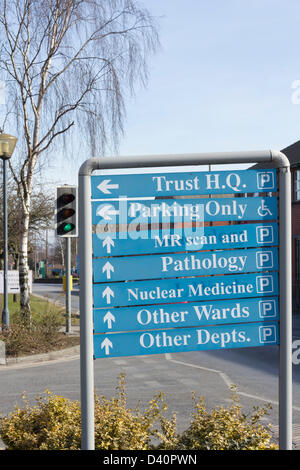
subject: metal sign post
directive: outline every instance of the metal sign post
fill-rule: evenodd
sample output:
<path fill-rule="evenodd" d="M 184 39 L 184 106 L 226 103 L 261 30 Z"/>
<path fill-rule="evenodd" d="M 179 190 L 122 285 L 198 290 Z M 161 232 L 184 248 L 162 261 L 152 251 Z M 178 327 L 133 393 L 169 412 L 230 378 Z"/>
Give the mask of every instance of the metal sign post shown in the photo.
<path fill-rule="evenodd" d="M 56 235 L 66 239 L 65 248 L 65 258 L 66 262 L 65 271 L 65 289 L 66 293 L 65 297 L 66 311 L 66 333 L 71 333 L 71 253 L 71 238 L 76 237 L 78 232 L 77 221 L 78 217 L 77 204 L 77 187 L 68 185 L 64 185 L 56 187 L 55 210 L 55 229 Z"/>
<path fill-rule="evenodd" d="M 291 189 L 289 161 L 283 153 L 275 151 L 249 152 L 132 157 L 92 158 L 83 163 L 79 171 L 80 300 L 82 449 L 94 450 L 94 358 L 220 348 L 279 344 L 279 433 L 280 449 L 292 449 L 292 359 L 291 246 Z M 137 178 L 130 175 L 98 176 L 91 178 L 93 171 L 108 169 L 174 167 L 268 162 L 279 169 L 279 236 L 277 232 L 277 197 L 214 198 L 214 194 L 270 193 L 276 191 L 276 170 L 233 172 L 194 172 L 142 174 Z M 147 217 L 153 214 L 161 219 L 175 222 L 184 214 L 188 224 L 194 224 L 196 215 L 200 221 L 233 220 L 242 222 L 250 220 L 256 223 L 217 227 L 205 227 L 205 236 L 186 237 L 175 230 L 171 236 L 160 229 L 150 240 L 145 228 L 145 239 L 138 244 L 133 240 L 126 240 L 127 226 L 137 220 L 146 227 Z M 213 326 L 205 326 L 205 298 L 218 308 L 227 305 L 228 318 L 226 322 L 215 322 Z M 136 257 L 113 258 L 125 254 L 148 255 L 145 273 L 138 273 Z M 168 199 L 129 202 L 119 198 L 119 205 L 106 199 L 124 196 L 130 197 L 160 197 Z M 118 240 L 113 237 L 114 227 L 123 223 L 126 228 Z M 208 194 L 210 198 L 198 198 L 186 200 L 167 197 Z M 249 324 L 240 320 L 241 309 L 246 307 L 251 319 Z M 205 255 L 201 250 L 220 250 L 233 247 L 229 255 L 224 251 L 208 251 Z M 106 232 L 100 228 L 112 224 L 112 231 Z M 279 277 L 274 271 L 278 270 L 277 247 L 279 243 Z M 96 224 L 100 231 L 96 234 L 92 232 L 92 224 Z M 124 332 L 124 317 L 128 326 L 132 331 Z M 204 276 L 206 281 L 203 285 L 199 276 Z M 195 319 L 199 320 L 200 328 L 195 326 Z M 163 331 L 165 321 L 170 329 Z M 91 198 L 103 200 L 92 203 Z"/>
<path fill-rule="evenodd" d="M 65 237 L 66 241 L 65 250 L 65 278 L 66 298 L 65 296 L 66 302 L 66 333 L 71 333 L 72 331 L 71 312 L 71 238 L 69 237 Z"/>
<path fill-rule="evenodd" d="M 280 287 L 280 353 L 279 376 L 279 415 L 280 449 L 285 450 L 292 450 L 292 302 L 291 287 L 292 285 L 291 266 L 291 179 L 289 165 L 282 165 L 279 169 L 279 186 L 280 190 L 279 195 L 279 257 L 280 269 L 279 273 Z"/>

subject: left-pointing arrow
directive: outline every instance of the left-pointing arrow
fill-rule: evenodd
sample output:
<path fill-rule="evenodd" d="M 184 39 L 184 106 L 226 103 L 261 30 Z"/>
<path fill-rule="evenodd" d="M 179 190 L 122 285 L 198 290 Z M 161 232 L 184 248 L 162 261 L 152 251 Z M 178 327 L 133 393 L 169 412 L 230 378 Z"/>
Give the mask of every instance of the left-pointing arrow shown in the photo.
<path fill-rule="evenodd" d="M 119 213 L 119 211 L 114 209 L 115 208 L 111 205 L 103 205 L 97 209 L 96 215 L 101 217 L 105 220 L 112 220 L 112 218 L 111 216 L 120 214 Z"/>
<path fill-rule="evenodd" d="M 106 275 L 107 279 L 110 279 L 111 277 L 111 272 L 114 272 L 114 268 L 112 264 L 108 261 L 107 261 L 102 268 L 102 273 L 105 273 L 106 271 Z"/>
<path fill-rule="evenodd" d="M 111 194 L 111 190 L 120 188 L 118 184 L 109 184 L 111 180 L 109 179 L 105 180 L 103 180 L 97 187 L 102 193 L 107 194 Z"/>
<path fill-rule="evenodd" d="M 107 338 L 105 338 L 101 343 L 101 349 L 105 348 L 105 354 L 108 355 L 109 355 L 109 349 L 114 347 L 113 346 L 113 345 L 111 341 Z"/>

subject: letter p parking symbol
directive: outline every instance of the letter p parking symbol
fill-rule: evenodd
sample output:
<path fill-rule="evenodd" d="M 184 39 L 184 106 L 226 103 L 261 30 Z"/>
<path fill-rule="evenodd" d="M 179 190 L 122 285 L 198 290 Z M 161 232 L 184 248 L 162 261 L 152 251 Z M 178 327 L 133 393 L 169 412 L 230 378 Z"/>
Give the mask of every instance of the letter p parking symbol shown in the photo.
<path fill-rule="evenodd" d="M 274 180 L 274 173 L 270 171 L 266 171 L 262 172 L 258 172 L 257 177 L 257 186 L 259 190 L 271 191 L 275 189 Z"/>
<path fill-rule="evenodd" d="M 277 333 L 275 325 L 271 325 L 267 326 L 263 326 L 259 327 L 259 342 L 262 344 L 277 344 Z"/>
<path fill-rule="evenodd" d="M 265 300 L 259 301 L 259 316 L 262 318 L 270 318 L 274 317 L 274 319 L 277 315 L 277 309 L 275 300 L 271 299 L 269 300 Z"/>
<path fill-rule="evenodd" d="M 263 251 L 259 251 L 256 255 L 256 265 L 258 269 L 272 269 L 273 267 L 273 255 L 272 251 L 264 250 L 266 251 L 261 250 Z"/>
<path fill-rule="evenodd" d="M 266 276 L 257 276 L 256 281 L 257 294 L 258 293 L 273 293 L 274 289 L 273 284 L 273 280 L 272 276 L 268 275 L 264 275 Z"/>
<path fill-rule="evenodd" d="M 270 244 L 274 242 L 273 227 L 268 225 L 264 225 L 262 226 L 258 226 L 256 229 L 256 235 L 257 243 L 260 244 Z"/>

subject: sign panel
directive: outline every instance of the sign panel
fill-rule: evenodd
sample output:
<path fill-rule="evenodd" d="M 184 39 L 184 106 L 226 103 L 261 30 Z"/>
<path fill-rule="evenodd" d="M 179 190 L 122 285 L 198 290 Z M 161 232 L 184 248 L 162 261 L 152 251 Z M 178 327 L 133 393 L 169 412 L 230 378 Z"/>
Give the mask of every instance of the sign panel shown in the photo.
<path fill-rule="evenodd" d="M 110 306 L 124 306 L 180 302 L 191 301 L 215 300 L 220 299 L 246 297 L 268 296 L 278 295 L 278 273 L 265 273 L 259 274 L 255 274 L 246 274 L 202 277 L 196 278 L 183 278 L 160 280 L 117 282 L 110 284 L 93 284 L 93 291 L 94 307 L 98 308 Z"/>
<path fill-rule="evenodd" d="M 203 194 L 234 194 L 243 193 L 274 192 L 277 190 L 276 169 L 265 169 L 263 170 L 221 171 L 205 172 L 155 173 L 140 173 L 124 175 L 94 175 L 91 177 L 92 191 L 92 199 L 96 199 L 111 198 L 123 196 L 130 197 L 156 197 Z"/>
<path fill-rule="evenodd" d="M 19 271 L 17 270 L 9 270 L 7 271 L 8 279 L 8 293 L 20 293 L 19 276 Z M 3 270 L 1 270 L 0 273 L 0 294 L 3 294 L 4 290 Z M 29 292 L 32 293 L 32 270 L 29 270 L 28 278 Z"/>
<path fill-rule="evenodd" d="M 163 278 L 167 278 L 179 276 L 200 276 L 233 273 L 241 273 L 263 271 L 272 271 L 278 269 L 278 248 L 259 248 L 257 249 L 227 250 L 204 252 L 166 254 L 162 255 L 155 255 L 119 257 L 114 259 L 100 258 L 93 260 L 93 275 L 95 283 L 111 281 Z"/>
<path fill-rule="evenodd" d="M 277 197 L 233 198 L 213 198 L 169 199 L 136 201 L 132 201 L 125 199 L 120 199 L 116 201 L 100 202 L 92 201 L 92 222 L 94 225 L 99 224 L 128 224 L 132 223 L 151 224 L 162 222 L 194 222 L 221 221 L 273 220 L 277 219 Z"/>
<path fill-rule="evenodd" d="M 214 325 L 230 323 L 259 322 L 257 321 L 271 321 L 279 319 L 279 312 L 278 299 L 274 297 L 272 298 L 252 298 L 232 300 L 223 300 L 208 302 L 151 305 L 142 307 L 140 306 L 135 307 L 95 309 L 93 311 L 94 327 L 94 333 L 114 332 L 182 327 L 190 327 L 204 325 Z"/>
<path fill-rule="evenodd" d="M 219 249 L 252 247 L 261 246 L 271 246 L 278 245 L 278 223 L 260 224 L 254 224 L 195 227 L 180 227 L 172 229 L 151 230 L 124 232 L 111 232 L 103 231 L 93 235 L 93 252 L 95 257 L 131 255 L 181 251 L 193 251 Z"/>
<path fill-rule="evenodd" d="M 131 332 L 100 335 L 94 335 L 94 357 L 98 358 L 126 356 L 171 353 L 201 350 L 209 350 L 274 345 L 279 343 L 278 322 L 262 323 L 250 323 L 231 325 L 223 325 L 211 327 L 158 330 L 138 332 Z"/>

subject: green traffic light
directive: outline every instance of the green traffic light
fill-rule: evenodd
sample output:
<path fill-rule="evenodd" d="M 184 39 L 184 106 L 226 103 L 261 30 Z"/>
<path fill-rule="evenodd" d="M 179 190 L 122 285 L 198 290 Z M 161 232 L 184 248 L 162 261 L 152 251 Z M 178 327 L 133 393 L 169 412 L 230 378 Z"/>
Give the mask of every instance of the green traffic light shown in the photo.
<path fill-rule="evenodd" d="M 77 192 L 75 187 L 67 187 L 63 186 L 57 188 L 56 196 L 56 205 L 55 209 L 56 213 L 56 234 L 59 236 L 66 237 L 77 236 L 77 219 L 76 215 L 77 205 L 76 198 Z"/>
<path fill-rule="evenodd" d="M 74 225 L 69 223 L 65 225 L 64 225 L 63 229 L 65 233 L 66 233 L 72 230 L 73 226 Z"/>

